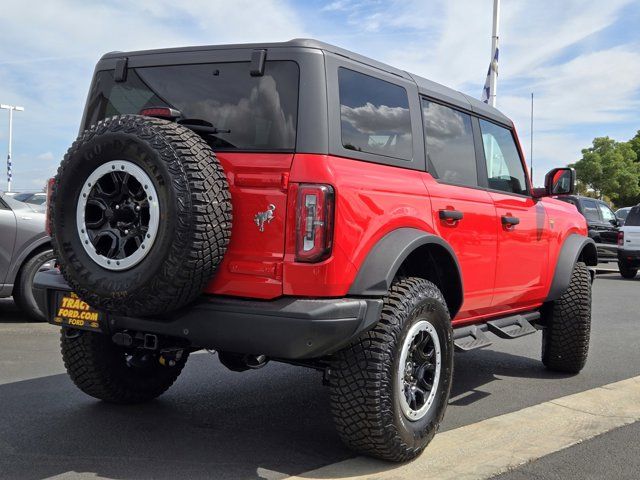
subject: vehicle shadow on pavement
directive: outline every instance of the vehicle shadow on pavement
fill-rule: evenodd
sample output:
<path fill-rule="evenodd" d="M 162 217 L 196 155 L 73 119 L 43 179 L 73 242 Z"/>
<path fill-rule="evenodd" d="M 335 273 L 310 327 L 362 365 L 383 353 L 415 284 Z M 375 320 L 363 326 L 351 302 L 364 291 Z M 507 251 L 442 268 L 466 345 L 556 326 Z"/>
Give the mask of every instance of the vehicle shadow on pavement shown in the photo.
<path fill-rule="evenodd" d="M 71 472 L 89 472 L 99 476 L 119 479 L 186 478 L 272 479 L 299 473 L 354 456 L 340 442 L 331 421 L 327 390 L 322 386 L 319 372 L 270 363 L 262 372 L 231 373 L 222 368 L 217 360 L 203 353 L 192 357 L 183 375 L 169 392 L 157 400 L 144 405 L 122 406 L 108 404 L 91 399 L 77 390 L 66 375 L 57 375 L 0 385 L 0 396 L 3 406 L 0 412 L 0 478 L 40 479 Z"/>
<path fill-rule="evenodd" d="M 530 357 L 485 349 L 456 355 L 455 359 L 454 378 L 449 405 L 464 406 L 469 405 L 490 395 L 491 394 L 477 389 L 503 377 L 510 377 L 540 379 L 560 379 L 567 378 L 574 375 L 553 372 L 546 370 L 541 361 Z"/>
<path fill-rule="evenodd" d="M 11 298 L 0 298 L 0 323 L 6 323 L 25 322 L 29 320 L 26 315 L 20 311 Z"/>
<path fill-rule="evenodd" d="M 327 389 L 321 385 L 321 375 L 317 372 L 280 364 L 270 364 L 261 372 L 252 371 L 239 374 L 226 371 L 215 359 L 206 354 L 192 355 L 183 375 L 169 392 L 159 399 L 144 405 L 121 406 L 95 401 L 77 390 L 66 375 L 57 375 L 0 385 L 3 407 L 0 411 L 0 478 L 40 479 L 70 472 L 85 472 L 115 479 L 182 478 L 275 479 L 298 474 L 355 456 L 341 444 L 331 421 Z M 528 358 L 486 350 L 477 354 L 457 355 L 452 398 L 469 391 L 460 402 L 472 403 L 480 395 L 489 395 L 476 389 L 482 385 L 496 380 L 496 375 L 545 377 L 554 375 L 544 371 L 540 363 Z M 392 469 L 395 465 L 380 463 L 380 470 Z"/>

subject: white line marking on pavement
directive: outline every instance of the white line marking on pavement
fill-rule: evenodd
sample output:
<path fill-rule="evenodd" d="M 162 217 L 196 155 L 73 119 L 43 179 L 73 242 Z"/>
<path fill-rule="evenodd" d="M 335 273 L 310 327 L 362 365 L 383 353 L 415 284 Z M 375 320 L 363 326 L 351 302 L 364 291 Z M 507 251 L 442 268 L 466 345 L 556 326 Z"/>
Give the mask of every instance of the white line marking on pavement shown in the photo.
<path fill-rule="evenodd" d="M 640 376 L 546 402 L 511 413 L 495 417 L 438 434 L 420 457 L 411 463 L 400 465 L 387 463 L 364 457 L 359 457 L 323 467 L 288 479 L 334 479 L 347 478 L 351 480 L 448 479 L 485 479 L 510 470 L 544 456 L 569 447 L 596 436 L 640 420 Z"/>

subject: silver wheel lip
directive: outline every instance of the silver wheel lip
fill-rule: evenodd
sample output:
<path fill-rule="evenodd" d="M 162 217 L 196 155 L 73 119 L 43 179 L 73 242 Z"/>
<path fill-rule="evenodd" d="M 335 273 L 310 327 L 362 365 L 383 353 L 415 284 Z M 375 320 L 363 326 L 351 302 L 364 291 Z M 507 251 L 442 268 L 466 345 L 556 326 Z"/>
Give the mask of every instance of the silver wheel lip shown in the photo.
<path fill-rule="evenodd" d="M 129 269 L 141 262 L 150 252 L 157 236 L 160 214 L 157 192 L 151 179 L 145 171 L 137 165 L 127 160 L 114 160 L 97 167 L 84 182 L 76 204 L 76 220 L 77 232 L 84 250 L 94 262 L 103 268 L 112 271 L 121 271 Z M 89 194 L 99 179 L 114 171 L 125 172 L 134 177 L 141 185 L 146 186 L 145 190 L 148 198 L 152 197 L 149 201 L 149 226 L 146 237 L 139 248 L 131 255 L 122 259 L 110 259 L 97 253 L 88 235 L 85 220 L 85 215 Z"/>
<path fill-rule="evenodd" d="M 423 319 L 418 321 L 411 327 L 406 336 L 402 346 L 400 358 L 396 375 L 396 382 L 401 410 L 406 419 L 414 422 L 421 420 L 427 413 L 434 401 L 436 396 L 440 379 L 442 364 L 442 354 L 439 337 L 435 328 L 429 321 Z M 404 385 L 405 367 L 411 345 L 416 336 L 423 331 L 427 331 L 434 344 L 436 363 L 436 368 L 434 376 L 433 386 L 425 403 L 420 409 L 414 410 L 409 406 L 404 393 Z"/>

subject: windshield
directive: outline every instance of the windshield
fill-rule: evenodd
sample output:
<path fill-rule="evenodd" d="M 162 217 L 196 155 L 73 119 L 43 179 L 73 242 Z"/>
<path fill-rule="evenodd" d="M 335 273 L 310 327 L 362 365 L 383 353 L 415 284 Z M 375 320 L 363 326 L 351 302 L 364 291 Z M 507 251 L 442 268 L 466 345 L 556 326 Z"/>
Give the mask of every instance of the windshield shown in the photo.
<path fill-rule="evenodd" d="M 88 102 L 85 129 L 107 117 L 124 113 L 136 114 L 146 107 L 170 107 L 180 111 L 184 120 L 194 119 L 207 122 L 220 131 L 201 134 L 215 150 L 228 149 L 270 151 L 293 150 L 295 146 L 297 115 L 299 70 L 297 64 L 291 61 L 267 61 L 264 76 L 250 76 L 250 62 L 216 63 L 136 68 L 128 70 L 126 82 L 114 82 L 114 71 L 101 71 L 97 73 Z"/>

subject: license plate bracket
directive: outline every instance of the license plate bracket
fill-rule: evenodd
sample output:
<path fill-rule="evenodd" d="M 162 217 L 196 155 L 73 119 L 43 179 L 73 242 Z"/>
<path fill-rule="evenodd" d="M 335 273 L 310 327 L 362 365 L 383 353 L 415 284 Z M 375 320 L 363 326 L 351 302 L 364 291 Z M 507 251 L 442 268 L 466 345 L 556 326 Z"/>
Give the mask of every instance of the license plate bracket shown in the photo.
<path fill-rule="evenodd" d="M 49 323 L 60 326 L 101 333 L 106 316 L 103 312 L 97 311 L 84 302 L 73 292 L 68 292 L 56 291 L 54 295 L 53 311 Z"/>

